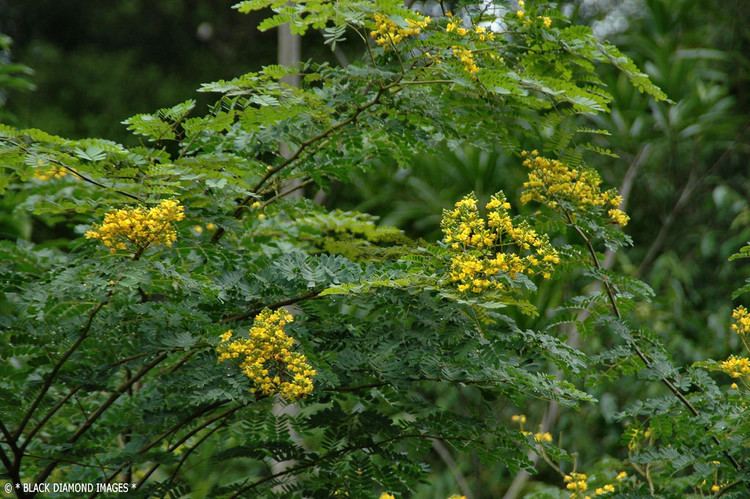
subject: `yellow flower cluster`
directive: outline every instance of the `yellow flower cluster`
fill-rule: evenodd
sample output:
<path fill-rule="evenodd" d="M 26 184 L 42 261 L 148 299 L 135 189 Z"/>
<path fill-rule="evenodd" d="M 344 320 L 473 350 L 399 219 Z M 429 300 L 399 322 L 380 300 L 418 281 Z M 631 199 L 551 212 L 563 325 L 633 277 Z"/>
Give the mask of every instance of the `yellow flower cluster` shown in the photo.
<path fill-rule="evenodd" d="M 587 480 L 588 478 L 586 474 L 573 472 L 569 474 L 564 477 L 564 481 L 566 484 L 566 488 L 572 492 L 571 498 L 578 497 L 578 493 L 585 492 L 588 487 Z"/>
<path fill-rule="evenodd" d="M 55 179 L 59 179 L 65 177 L 69 172 L 64 168 L 59 166 L 55 166 L 42 170 L 36 170 L 34 174 L 34 178 L 42 181 L 46 181 Z"/>
<path fill-rule="evenodd" d="M 480 41 L 494 41 L 495 35 L 493 32 L 489 31 L 483 26 L 475 26 L 474 32 Z"/>
<path fill-rule="evenodd" d="M 312 378 L 317 374 L 308 363 L 304 354 L 292 351 L 294 340 L 285 333 L 284 327 L 293 321 L 293 316 L 281 308 L 275 311 L 266 308 L 256 316 L 253 324 L 249 331 L 248 339 L 232 339 L 233 332 L 229 330 L 222 335 L 220 344 L 217 348 L 219 361 L 241 358 L 239 366 L 243 372 L 254 384 L 251 392 L 258 392 L 267 396 L 277 393 L 286 399 L 290 400 L 302 397 L 314 391 Z"/>
<path fill-rule="evenodd" d="M 540 275 L 544 278 L 549 278 L 554 267 L 560 260 L 558 253 L 551 245 L 546 235 L 538 235 L 525 221 L 515 225 L 509 213 L 510 206 L 503 193 L 499 192 L 486 204 L 487 220 L 479 216 L 476 197 L 471 193 L 456 203 L 453 210 L 445 210 L 441 224 L 445 241 L 449 247 L 457 252 L 451 259 L 450 281 L 457 284 L 457 289 L 461 292 L 469 291 L 479 293 L 488 289 L 505 290 L 505 284 L 494 278 L 502 273 L 514 278 L 521 273 L 529 276 Z"/>
<path fill-rule="evenodd" d="M 455 19 L 449 14 L 449 21 L 446 27 L 446 32 L 451 33 L 455 32 L 457 34 L 463 37 L 468 35 L 472 32 L 468 29 L 463 27 L 461 19 Z M 486 27 L 482 26 L 476 26 L 473 31 L 479 41 L 494 41 L 495 35 L 492 31 L 488 31 Z"/>
<path fill-rule="evenodd" d="M 726 360 L 719 363 L 720 369 L 731 377 L 734 378 L 739 378 L 750 374 L 750 359 L 744 357 L 740 357 L 732 355 Z"/>
<path fill-rule="evenodd" d="M 382 46 L 395 45 L 407 38 L 419 35 L 431 22 L 431 17 L 425 17 L 420 20 L 406 19 L 406 27 L 402 27 L 383 14 L 374 14 L 375 25 L 375 29 L 370 33 L 376 44 Z"/>
<path fill-rule="evenodd" d="M 449 15 L 450 20 L 446 27 L 446 31 L 450 33 L 454 32 L 461 36 L 466 36 L 469 32 L 469 30 L 463 27 L 460 18 L 459 20 L 455 20 Z"/>
<path fill-rule="evenodd" d="M 534 440 L 539 443 L 550 443 L 554 440 L 553 439 L 552 435 L 548 432 L 543 432 L 545 433 L 538 433 L 534 434 Z"/>
<path fill-rule="evenodd" d="M 517 17 L 522 19 L 525 15 L 525 1 L 523 0 L 518 0 L 518 6 L 519 8 L 516 12 Z"/>
<path fill-rule="evenodd" d="M 614 188 L 603 192 L 600 187 L 601 179 L 595 170 L 577 170 L 560 161 L 539 156 L 538 152 L 534 150 L 529 153 L 525 151 L 521 154 L 524 158 L 523 165 L 530 169 L 527 181 L 523 184 L 524 190 L 521 197 L 521 202 L 525 204 L 531 201 L 537 201 L 553 208 L 558 208 L 561 204 L 573 209 L 578 208 L 596 207 L 607 209 L 607 213 L 611 221 L 625 227 L 629 220 L 628 215 L 618 208 L 623 199 Z"/>
<path fill-rule="evenodd" d="M 595 491 L 595 496 L 605 495 L 610 493 L 614 493 L 615 491 L 615 486 L 612 484 L 605 484 L 604 486 L 596 488 Z"/>
<path fill-rule="evenodd" d="M 173 224 L 184 219 L 184 207 L 176 200 L 164 200 L 156 206 L 151 208 L 139 207 L 114 210 L 105 215 L 103 223 L 86 232 L 85 237 L 91 239 L 100 239 L 104 245 L 112 251 L 128 249 L 132 245 L 137 250 L 142 251 L 151 245 L 160 244 L 171 246 L 177 238 L 176 230 Z"/>
<path fill-rule="evenodd" d="M 525 7 L 525 0 L 518 0 L 518 6 L 519 8 L 516 12 L 516 16 L 520 19 L 522 19 L 525 25 L 529 25 L 533 23 L 529 18 L 525 18 L 526 14 Z M 552 25 L 552 19 L 548 16 L 537 16 L 537 19 L 541 20 L 544 27 L 549 29 Z"/>
<path fill-rule="evenodd" d="M 741 335 L 745 335 L 750 333 L 750 314 L 744 306 L 740 305 L 732 311 L 732 318 L 734 322 L 731 327 L 732 330 Z"/>
<path fill-rule="evenodd" d="M 513 415 L 510 420 L 516 423 L 518 423 L 521 427 L 525 424 L 527 420 L 525 415 L 521 414 L 517 415 Z"/>
<path fill-rule="evenodd" d="M 479 70 L 471 50 L 458 46 L 453 46 L 452 51 L 454 55 L 462 64 L 465 70 L 472 75 L 477 74 Z"/>

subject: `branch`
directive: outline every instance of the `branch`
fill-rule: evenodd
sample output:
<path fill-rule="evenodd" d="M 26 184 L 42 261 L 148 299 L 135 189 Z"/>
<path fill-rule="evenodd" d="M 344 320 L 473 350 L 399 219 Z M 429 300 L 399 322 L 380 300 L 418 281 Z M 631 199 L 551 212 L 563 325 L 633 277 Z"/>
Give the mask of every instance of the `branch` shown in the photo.
<path fill-rule="evenodd" d="M 127 380 L 116 389 L 110 396 L 94 413 L 90 415 L 72 436 L 68 439 L 67 444 L 72 445 L 89 430 L 97 419 L 113 404 L 118 400 L 120 396 L 124 393 L 135 383 L 168 356 L 168 352 L 163 352 L 158 355 L 150 362 L 142 367 L 133 377 Z M 47 477 L 51 474 L 60 462 L 60 458 L 55 458 L 45 469 L 41 471 L 34 481 L 38 483 L 44 482 Z"/>
<path fill-rule="evenodd" d="M 272 177 L 296 161 L 311 146 L 327 138 L 340 129 L 352 123 L 364 112 L 370 108 L 378 104 L 384 93 L 397 85 L 400 80 L 396 80 L 395 82 L 385 86 L 380 86 L 374 97 L 366 103 L 355 108 L 354 112 L 347 118 L 337 123 L 320 133 L 302 142 L 295 152 L 290 155 L 287 159 L 278 165 L 267 170 L 265 174 L 251 190 L 251 194 L 247 196 L 243 199 L 235 210 L 234 215 L 235 218 L 241 218 L 243 213 L 244 206 L 252 200 L 261 187 Z M 224 227 L 220 227 L 214 234 L 211 240 L 212 243 L 217 243 L 225 233 Z"/>
<path fill-rule="evenodd" d="M 188 450 L 183 454 L 181 458 L 176 467 L 170 476 L 167 483 L 168 486 L 172 484 L 177 476 L 181 468 L 193 452 L 212 435 L 217 431 L 226 425 L 226 421 L 223 421 L 212 429 L 207 432 Z"/>
<path fill-rule="evenodd" d="M 50 374 L 46 377 L 40 392 L 31 405 L 14 435 L 15 441 L 20 436 L 36 410 L 52 385 L 56 377 L 63 365 L 80 346 L 88 336 L 95 317 L 98 313 L 109 301 L 114 290 L 110 290 L 105 299 L 89 312 L 88 318 L 82 329 L 78 338 L 63 355 L 54 366 Z"/>
<path fill-rule="evenodd" d="M 137 196 L 106 185 L 92 179 L 82 174 L 75 169 L 56 159 L 57 158 L 45 157 L 48 161 L 62 168 L 76 176 L 82 180 L 98 187 L 106 189 L 139 202 L 144 203 L 143 199 Z M 29 149 L 21 144 L 11 141 L 7 141 L 10 142 L 23 151 L 25 154 L 30 155 L 31 153 Z"/>
<path fill-rule="evenodd" d="M 27 435 L 24 442 L 20 448 L 22 454 L 34 437 L 64 404 L 76 393 L 80 390 L 80 386 L 70 390 L 70 391 L 67 395 L 51 408 L 48 412 Z"/>
<path fill-rule="evenodd" d="M 266 201 L 261 205 L 261 209 L 266 207 L 272 203 L 295 192 L 296 191 L 305 187 L 313 183 L 312 178 L 297 184 L 284 191 L 283 191 Z"/>
<path fill-rule="evenodd" d="M 292 305 L 293 304 L 318 297 L 323 290 L 319 289 L 320 290 L 313 290 L 305 294 L 280 301 L 260 308 L 261 309 L 256 308 L 239 314 L 222 318 L 220 322 L 223 323 L 239 321 L 252 317 L 256 315 L 265 308 L 268 308 L 274 310 L 284 306 Z"/>
<path fill-rule="evenodd" d="M 473 495 L 468 483 L 458 467 L 449 450 L 439 439 L 433 439 L 432 444 L 433 448 L 450 470 L 462 494 L 468 499 L 473 499 Z"/>
<path fill-rule="evenodd" d="M 583 231 L 574 222 L 568 211 L 564 210 L 565 215 L 570 226 L 572 226 L 584 242 L 592 259 L 593 265 L 599 271 L 603 269 L 590 240 Z M 660 377 L 661 381 L 669 390 L 691 413 L 695 417 L 700 416 L 700 412 L 671 381 L 665 377 Z M 613 312 L 618 319 L 622 321 L 622 316 L 616 301 L 615 294 L 611 284 L 608 279 L 604 278 L 601 281 L 604 287 L 610 303 Z M 627 342 L 648 369 L 652 369 L 652 365 L 649 359 L 635 342 L 631 340 Z M 735 458 L 727 451 L 722 451 L 725 456 L 730 462 L 736 470 L 740 471 L 741 467 Z M 722 445 L 716 436 L 711 436 L 712 440 L 718 446 Z"/>
<path fill-rule="evenodd" d="M 432 440 L 439 439 L 445 439 L 445 436 L 416 433 L 418 434 L 405 434 L 392 437 L 379 442 L 372 442 L 365 446 L 354 445 L 335 451 L 330 451 L 316 460 L 275 473 L 244 486 L 240 487 L 229 499 L 236 499 L 239 497 L 248 497 L 244 493 L 264 483 L 275 479 L 282 476 L 315 466 L 322 461 L 328 460 L 360 450 L 375 447 L 379 447 L 394 441 L 410 438 L 420 438 Z"/>
<path fill-rule="evenodd" d="M 623 199 L 618 209 L 625 211 L 627 206 L 634 182 L 641 167 L 649 157 L 652 145 L 646 143 L 636 154 L 624 175 L 618 190 Z M 541 422 L 539 432 L 542 433 L 551 431 L 560 413 L 560 406 L 557 401 L 551 400 L 548 405 Z M 519 496 L 530 476 L 526 470 L 520 470 L 516 475 L 503 496 L 503 499 L 514 499 Z M 577 328 L 570 328 L 570 333 L 566 343 L 576 349 L 581 343 Z M 603 268 L 608 270 L 612 268 L 615 262 L 616 251 L 608 249 L 605 254 Z M 577 313 L 576 322 L 584 322 L 591 311 L 587 308 Z M 539 454 L 529 450 L 528 458 L 535 466 L 539 459 Z M 601 282 L 597 280 L 595 284 L 597 292 L 601 287 Z M 562 376 L 558 369 L 557 376 Z"/>
<path fill-rule="evenodd" d="M 177 441 L 168 447 L 167 452 L 172 452 L 194 435 L 209 426 L 213 423 L 229 417 L 242 408 L 247 404 L 243 404 L 228 410 L 208 420 L 189 432 Z M 140 489 L 141 487 L 162 463 L 155 463 L 145 474 L 137 484 L 136 489 Z M 227 422 L 223 421 L 217 428 L 217 429 Z"/>
<path fill-rule="evenodd" d="M 194 419 L 227 403 L 227 401 L 219 401 L 198 409 L 185 418 L 181 420 L 171 428 L 157 437 L 148 444 L 142 447 L 137 451 L 136 455 L 141 455 L 159 444 L 165 439 L 177 432 L 183 427 L 191 423 Z M 102 483 L 110 483 L 121 471 L 134 462 L 132 457 L 123 463 L 108 476 Z M 99 494 L 98 492 L 90 496 L 90 499 L 96 498 Z"/>

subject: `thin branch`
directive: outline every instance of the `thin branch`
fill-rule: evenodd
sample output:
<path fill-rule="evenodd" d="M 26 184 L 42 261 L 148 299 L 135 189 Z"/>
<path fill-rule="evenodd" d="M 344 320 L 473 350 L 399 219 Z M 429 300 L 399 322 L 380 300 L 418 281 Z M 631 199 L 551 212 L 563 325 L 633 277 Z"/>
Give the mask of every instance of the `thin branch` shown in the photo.
<path fill-rule="evenodd" d="M 741 139 L 735 139 L 722 153 L 707 170 L 697 177 L 695 167 L 691 170 L 688 181 L 681 192 L 676 203 L 670 212 L 662 225 L 659 232 L 649 248 L 643 260 L 639 266 L 636 275 L 641 276 L 656 257 L 663 244 L 670 229 L 675 220 L 677 215 L 687 204 L 696 188 L 702 183 L 705 178 L 718 168 L 730 152 L 734 151 L 734 147 L 739 144 Z M 747 125 L 738 135 L 741 138 L 747 130 L 750 130 L 750 125 Z"/>
<path fill-rule="evenodd" d="M 459 468 L 446 445 L 439 440 L 433 438 L 432 445 L 434 449 L 449 469 L 455 480 L 463 496 L 464 496 L 468 499 L 473 499 L 473 495 L 466 479 Z"/>
<path fill-rule="evenodd" d="M 264 483 L 289 474 L 316 466 L 323 461 L 332 459 L 356 451 L 373 447 L 380 447 L 388 443 L 399 440 L 410 438 L 419 438 L 432 440 L 437 439 L 445 439 L 445 436 L 416 433 L 418 434 L 406 434 L 400 435 L 386 439 L 380 442 L 373 442 L 365 447 L 354 445 L 334 451 L 330 451 L 316 460 L 275 473 L 244 486 L 240 487 L 229 499 L 236 499 L 239 497 L 246 497 L 246 492 L 259 486 Z"/>
<path fill-rule="evenodd" d="M 99 408 L 85 420 L 72 436 L 67 441 L 68 444 L 73 444 L 89 430 L 97 419 L 129 389 L 129 388 L 168 356 L 168 353 L 163 352 L 158 355 L 150 362 L 144 366 L 128 380 L 119 386 Z M 41 471 L 34 481 L 38 483 L 44 482 L 47 477 L 52 473 L 61 460 L 55 457 L 45 469 Z"/>
<path fill-rule="evenodd" d="M 104 299 L 91 310 L 78 338 L 64 354 L 60 358 L 53 368 L 49 375 L 46 377 L 40 392 L 34 400 L 25 415 L 21 423 L 14 434 L 14 438 L 18 439 L 52 385 L 56 377 L 63 365 L 80 346 L 87 337 L 91 329 L 94 319 L 98 313 L 109 301 L 113 292 L 112 288 Z"/>
<path fill-rule="evenodd" d="M 45 157 L 49 162 L 62 168 L 76 176 L 82 180 L 95 186 L 109 190 L 121 195 L 140 202 L 143 203 L 143 199 L 137 196 L 106 185 L 94 180 L 91 178 L 84 175 L 73 168 L 60 161 L 55 158 Z M 23 152 L 28 155 L 32 153 L 28 148 L 21 144 L 13 141 L 8 141 L 23 151 Z"/>
<path fill-rule="evenodd" d="M 298 190 L 302 189 L 306 187 L 314 182 L 311 178 L 305 181 L 297 184 L 283 191 L 264 202 L 261 206 L 261 210 L 274 202 L 293 193 Z"/>
<path fill-rule="evenodd" d="M 583 241 L 592 259 L 593 264 L 597 271 L 603 270 L 598 258 L 595 250 L 589 238 L 574 222 L 569 212 L 564 209 L 564 213 L 570 226 L 576 231 Z M 661 377 L 660 380 L 669 390 L 691 413 L 695 418 L 701 414 L 698 410 L 672 382 L 672 381 L 665 377 Z M 601 280 L 604 287 L 610 303 L 613 312 L 618 319 L 622 321 L 622 315 L 617 304 L 615 293 L 609 280 L 605 276 Z M 632 340 L 627 342 L 648 369 L 653 367 L 651 362 L 637 344 Z M 725 456 L 737 471 L 741 470 L 741 466 L 733 456 L 727 451 L 722 451 Z M 716 436 L 712 435 L 712 440 L 718 446 L 722 445 Z"/>
<path fill-rule="evenodd" d="M 256 315 L 265 308 L 268 308 L 274 310 L 284 306 L 295 304 L 306 300 L 318 297 L 322 290 L 318 289 L 319 290 L 314 290 L 299 296 L 286 299 L 277 302 L 260 308 L 261 309 L 255 308 L 242 313 L 222 318 L 220 322 L 223 323 L 239 321 L 247 319 Z"/>
<path fill-rule="evenodd" d="M 384 93 L 397 85 L 399 80 L 386 86 L 380 86 L 374 97 L 366 103 L 355 108 L 354 112 L 347 118 L 337 123 L 320 133 L 302 142 L 295 152 L 290 155 L 287 159 L 278 165 L 267 170 L 265 174 L 251 190 L 251 194 L 245 197 L 239 204 L 234 213 L 234 218 L 241 218 L 245 205 L 255 198 L 255 194 L 275 175 L 296 161 L 308 148 L 322 140 L 326 139 L 340 129 L 352 123 L 364 112 L 379 103 Z M 221 226 L 214 234 L 211 240 L 212 243 L 217 243 L 225 233 L 225 229 Z"/>
<path fill-rule="evenodd" d="M 39 422 L 32 429 L 28 434 L 20 448 L 21 452 L 25 450 L 32 440 L 33 438 L 44 426 L 65 403 L 80 390 L 80 387 L 72 388 L 67 395 L 55 404 Z"/>
<path fill-rule="evenodd" d="M 243 404 L 230 409 L 222 413 L 211 418 L 192 430 L 182 437 L 176 442 L 172 444 L 168 447 L 167 452 L 172 452 L 194 435 L 209 426 L 216 421 L 225 420 L 244 407 L 246 406 Z M 155 463 L 144 475 L 138 483 L 136 487 L 138 490 L 163 463 Z"/>
<path fill-rule="evenodd" d="M 176 478 L 181 468 L 187 460 L 192 453 L 212 435 L 226 425 L 226 421 L 224 421 L 219 424 L 207 432 L 189 449 L 183 454 L 181 458 L 168 480 L 168 486 L 172 484 Z"/>
<path fill-rule="evenodd" d="M 163 432 L 148 444 L 143 446 L 137 451 L 136 455 L 141 455 L 159 444 L 164 440 L 178 431 L 183 427 L 189 424 L 198 417 L 219 407 L 227 403 L 227 401 L 219 401 L 198 409 L 188 416 L 184 418 L 167 431 Z M 102 483 L 109 483 L 116 478 L 119 473 L 127 466 L 133 463 L 134 459 L 130 458 L 113 471 Z M 96 493 L 89 497 L 94 498 L 100 494 Z"/>

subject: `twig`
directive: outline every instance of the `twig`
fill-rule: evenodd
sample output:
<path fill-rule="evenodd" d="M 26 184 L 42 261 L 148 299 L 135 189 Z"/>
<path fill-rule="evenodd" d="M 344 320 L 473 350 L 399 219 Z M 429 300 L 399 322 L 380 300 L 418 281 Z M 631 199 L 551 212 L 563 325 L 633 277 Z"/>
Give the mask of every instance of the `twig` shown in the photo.
<path fill-rule="evenodd" d="M 128 380 L 119 386 L 110 396 L 94 413 L 90 415 L 67 441 L 68 444 L 73 444 L 89 430 L 97 419 L 124 393 L 147 373 L 167 357 L 169 353 L 163 352 L 158 355 L 150 362 L 144 366 Z M 42 483 L 51 474 L 59 463 L 59 458 L 55 458 L 45 469 L 40 472 L 35 479 L 35 483 Z"/>
<path fill-rule="evenodd" d="M 603 270 L 595 250 L 589 238 L 574 222 L 570 214 L 567 210 L 563 210 L 569 224 L 578 234 L 582 239 L 592 259 L 593 265 L 597 271 Z M 661 377 L 660 380 L 669 390 L 690 412 L 696 418 L 700 415 L 699 411 L 672 382 L 672 381 L 665 377 Z M 615 294 L 610 282 L 606 277 L 602 277 L 601 281 L 604 287 L 613 312 L 618 319 L 622 321 L 622 315 L 617 304 Z M 651 362 L 648 358 L 634 341 L 630 340 L 628 344 L 641 360 L 645 366 L 649 369 L 653 367 Z M 741 466 L 733 456 L 727 451 L 722 451 L 725 456 L 737 471 L 741 470 Z M 720 442 L 716 436 L 712 435 L 712 440 L 716 445 L 721 446 Z"/>
<path fill-rule="evenodd" d="M 451 454 L 449 449 L 439 440 L 433 438 L 432 443 L 433 448 L 448 467 L 456 482 L 463 496 L 464 496 L 468 499 L 473 499 L 473 495 L 466 479 L 461 472 Z"/>
<path fill-rule="evenodd" d="M 98 303 L 96 307 L 89 312 L 87 320 L 82 329 L 78 338 L 62 356 L 54 366 L 50 374 L 46 377 L 39 394 L 35 398 L 16 431 L 14 435 L 14 439 L 18 439 L 36 410 L 52 385 L 56 377 L 63 365 L 80 346 L 88 336 L 93 323 L 94 319 L 98 313 L 109 301 L 113 292 L 112 288 L 108 293 L 104 300 Z"/>
<path fill-rule="evenodd" d="M 192 447 L 183 454 L 181 458 L 168 480 L 168 485 L 171 485 L 177 476 L 181 468 L 193 452 L 212 435 L 226 425 L 226 421 L 224 421 L 219 424 L 204 434 Z"/>
<path fill-rule="evenodd" d="M 284 306 L 292 305 L 306 300 L 318 297 L 322 290 L 318 289 L 319 290 L 314 290 L 299 296 L 286 299 L 277 302 L 260 308 L 261 309 L 255 308 L 245 312 L 231 316 L 223 317 L 220 322 L 223 323 L 239 321 L 255 316 L 264 308 L 268 308 L 274 310 Z"/>

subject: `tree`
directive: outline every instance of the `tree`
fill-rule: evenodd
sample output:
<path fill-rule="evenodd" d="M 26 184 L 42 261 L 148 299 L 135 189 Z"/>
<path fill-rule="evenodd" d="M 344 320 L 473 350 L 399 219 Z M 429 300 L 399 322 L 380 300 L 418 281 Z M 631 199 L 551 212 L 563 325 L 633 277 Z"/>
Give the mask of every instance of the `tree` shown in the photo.
<path fill-rule="evenodd" d="M 708 463 L 718 459 L 736 481 L 743 477 L 735 450 L 706 424 L 722 416 L 710 409 L 717 390 L 699 369 L 683 377 L 658 342 L 631 317 L 634 302 L 650 299 L 649 288 L 640 281 L 607 271 L 600 263 L 601 251 L 629 244 L 620 198 L 585 161 L 586 156 L 610 152 L 585 138 L 603 131 L 580 127 L 579 117 L 607 112 L 611 98 L 596 71 L 597 64 L 613 64 L 639 90 L 660 101 L 667 97 L 622 53 L 542 3 L 509 12 L 485 12 L 468 7 L 433 20 L 394 1 L 298 2 L 253 0 L 236 5 L 242 13 L 271 7 L 274 14 L 261 23 L 261 30 L 288 24 L 293 34 L 319 28 L 332 48 L 348 36 L 363 40 L 364 58 L 345 67 L 309 61 L 296 67 L 269 66 L 258 72 L 203 85 L 201 91 L 220 95 L 205 115 L 195 116 L 194 100 L 130 118 L 124 123 L 145 143 L 131 148 L 103 139 L 69 140 L 39 131 L 1 127 L 0 136 L 8 199 L 48 224 L 65 226 L 71 238 L 51 243 L 3 242 L 0 271 L 4 288 L 2 390 L 0 457 L 12 483 L 42 483 L 54 476 L 73 482 L 123 483 L 142 496 L 194 494 L 234 497 L 278 494 L 309 497 L 366 496 L 414 491 L 428 468 L 428 452 L 435 440 L 452 452 L 471 451 L 512 471 L 530 467 L 528 452 L 541 454 L 561 476 L 558 485 L 581 497 L 589 487 L 639 492 L 655 487 L 651 479 L 623 478 L 619 462 L 585 475 L 547 432 L 529 432 L 521 414 L 508 426 L 487 403 L 499 398 L 520 406 L 531 400 L 553 400 L 568 407 L 594 400 L 580 385 L 591 367 L 603 367 L 601 376 L 637 374 L 663 385 L 669 397 L 649 409 L 681 421 L 687 453 Z M 327 188 L 384 159 L 405 166 L 418 154 L 461 145 L 512 151 L 526 178 L 516 191 L 479 198 L 469 192 L 441 215 L 441 242 L 416 241 L 362 213 L 330 211 L 290 194 L 304 188 Z M 588 355 L 560 338 L 565 323 L 607 334 L 600 353 Z M 211 444 L 210 460 L 224 464 L 208 483 L 192 484 L 183 473 L 192 457 Z M 550 278 L 571 284 L 554 308 L 534 305 Z M 447 409 L 436 395 L 450 391 L 466 400 L 461 410 Z M 299 403 L 299 413 L 276 415 L 269 409 L 278 401 Z M 714 470 L 700 467 L 680 490 L 696 485 Z M 602 283 L 594 294 L 583 288 L 592 279 Z M 299 88 L 283 82 L 289 75 L 300 75 Z M 270 463 L 286 462 L 281 471 L 270 471 Z M 16 495 L 32 498 L 36 492 L 19 489 Z M 536 211 L 519 216 L 522 205 Z"/>

